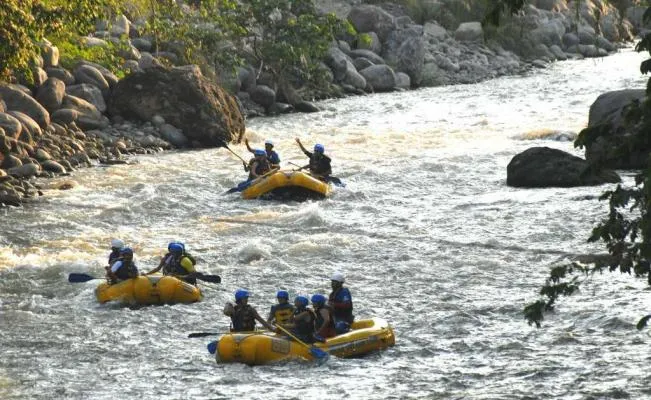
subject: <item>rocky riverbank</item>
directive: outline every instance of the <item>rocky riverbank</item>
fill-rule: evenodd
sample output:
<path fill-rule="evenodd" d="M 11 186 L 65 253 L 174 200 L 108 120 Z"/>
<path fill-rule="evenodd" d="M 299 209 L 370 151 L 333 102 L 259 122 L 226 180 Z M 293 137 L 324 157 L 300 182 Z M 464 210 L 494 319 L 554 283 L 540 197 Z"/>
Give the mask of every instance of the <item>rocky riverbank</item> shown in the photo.
<path fill-rule="evenodd" d="M 330 86 L 318 89 L 296 88 L 275 82 L 271 76 L 257 73 L 254 65 L 243 66 L 221 87 L 205 77 L 196 66 L 162 67 L 164 61 L 172 64 L 180 58 L 168 47 L 152 53 L 152 38 L 141 35 L 143 21 L 132 22 L 122 15 L 110 23 L 99 22 L 95 34 L 85 39 L 87 47 L 101 46 L 128 38 L 128 46 L 122 52 L 126 77 L 122 79 L 100 65 L 82 60 L 69 70 L 59 66 L 59 50 L 49 43 L 42 43 L 42 57 L 34 68 L 35 81 L 24 85 L 16 83 L 0 85 L 0 204 L 15 205 L 42 192 L 32 179 L 70 173 L 76 168 L 103 162 L 114 163 L 124 162 L 124 155 L 166 150 L 172 148 L 218 146 L 243 139 L 245 118 L 298 111 L 315 112 L 319 109 L 309 101 L 319 98 L 411 89 L 420 87 L 468 83 L 514 74 L 569 58 L 600 57 L 617 50 L 617 44 L 628 41 L 645 28 L 642 23 L 643 7 L 616 8 L 616 2 L 582 1 L 578 10 L 564 0 L 539 0 L 525 7 L 522 13 L 504 20 L 499 28 L 485 27 L 479 22 L 482 10 L 475 9 L 472 1 L 450 1 L 431 1 L 431 13 L 418 19 L 408 7 L 387 3 L 377 5 L 319 1 L 318 5 L 323 12 L 333 11 L 351 22 L 359 34 L 342 38 L 332 45 L 321 65 L 329 78 Z"/>

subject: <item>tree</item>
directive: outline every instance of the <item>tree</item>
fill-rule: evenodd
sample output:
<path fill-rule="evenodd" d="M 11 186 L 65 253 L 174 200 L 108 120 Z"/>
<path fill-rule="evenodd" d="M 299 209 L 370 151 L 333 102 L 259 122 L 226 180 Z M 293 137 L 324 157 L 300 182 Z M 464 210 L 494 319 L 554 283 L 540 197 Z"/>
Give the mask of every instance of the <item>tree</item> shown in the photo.
<path fill-rule="evenodd" d="M 540 327 L 546 311 L 552 310 L 559 297 L 570 295 L 580 288 L 581 278 L 604 270 L 617 271 L 639 277 L 645 277 L 651 286 L 651 162 L 647 167 L 636 175 L 634 188 L 619 184 L 615 189 L 604 192 L 600 200 L 609 202 L 609 214 L 593 230 L 588 239 L 591 242 L 603 241 L 610 256 L 588 265 L 573 263 L 553 268 L 539 293 L 542 298 L 526 306 L 524 312 L 527 321 Z M 628 135 L 623 136 L 621 143 L 612 151 L 625 157 L 633 149 L 651 154 L 651 79 L 648 80 L 646 91 L 647 97 L 642 101 L 635 102 L 625 108 L 624 113 Z M 581 131 L 575 142 L 576 147 L 588 146 L 612 128 L 606 124 L 587 128 Z M 651 55 L 651 34 L 647 34 L 636 46 L 637 52 L 646 51 Z M 642 62 L 640 69 L 643 74 L 651 72 L 651 58 Z M 651 316 L 641 318 L 637 328 L 642 329 Z M 651 19 L 651 7 L 644 14 L 645 23 Z M 598 159 L 593 167 L 600 168 Z"/>

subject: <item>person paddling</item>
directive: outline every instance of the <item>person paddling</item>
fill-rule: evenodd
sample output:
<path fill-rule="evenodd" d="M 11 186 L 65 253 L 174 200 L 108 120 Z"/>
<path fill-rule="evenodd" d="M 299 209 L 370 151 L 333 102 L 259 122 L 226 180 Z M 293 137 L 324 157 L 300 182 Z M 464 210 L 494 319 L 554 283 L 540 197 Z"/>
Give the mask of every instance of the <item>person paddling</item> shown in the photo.
<path fill-rule="evenodd" d="M 196 262 L 193 257 L 186 253 L 184 243 L 176 242 L 171 242 L 168 246 L 168 252 L 161 260 L 158 266 L 154 269 L 146 273 L 145 275 L 149 275 L 157 272 L 162 269 L 163 271 L 163 275 L 171 275 L 183 280 L 188 283 L 196 285 L 196 271 L 194 266 Z"/>
<path fill-rule="evenodd" d="M 276 304 L 271 307 L 267 322 L 271 324 L 272 323 L 276 325 L 281 325 L 286 328 L 290 327 L 290 321 L 295 309 L 293 305 L 288 302 L 289 297 L 289 293 L 285 290 L 281 290 L 277 292 L 277 298 L 278 304 Z"/>
<path fill-rule="evenodd" d="M 335 272 L 331 278 L 331 285 L 332 291 L 329 296 L 328 301 L 328 305 L 332 307 L 335 321 L 344 321 L 349 324 L 352 324 L 354 320 L 352 299 L 349 289 L 343 286 L 345 279 L 344 275 L 340 272 Z"/>
<path fill-rule="evenodd" d="M 261 323 L 266 328 L 271 331 L 276 330 L 273 326 L 263 319 L 260 316 L 254 308 L 248 304 L 249 292 L 243 289 L 239 289 L 234 293 L 236 303 L 234 307 L 231 302 L 227 303 L 224 309 L 224 314 L 231 318 L 231 332 L 239 332 L 254 331 L 256 321 Z"/>
<path fill-rule="evenodd" d="M 108 266 L 111 266 L 119 257 L 120 259 L 120 251 L 125 245 L 123 241 L 119 239 L 114 239 L 112 240 L 111 241 L 111 253 L 109 254 L 108 261 Z"/>
<path fill-rule="evenodd" d="M 280 158 L 277 152 L 273 150 L 274 144 L 272 140 L 268 139 L 265 142 L 265 152 L 271 168 L 280 168 Z M 250 147 L 248 140 L 249 139 L 245 139 L 245 144 L 247 148 L 251 153 L 255 153 L 254 149 Z"/>
<path fill-rule="evenodd" d="M 324 146 L 321 144 L 315 144 L 313 152 L 308 151 L 301 142 L 299 138 L 295 138 L 296 141 L 300 148 L 307 157 L 309 157 L 309 163 L 306 167 L 308 168 L 312 175 L 327 182 L 332 172 L 331 167 L 331 159 L 324 154 Z"/>
<path fill-rule="evenodd" d="M 120 257 L 111 266 L 106 268 L 107 278 L 110 284 L 114 284 L 126 280 L 134 278 L 138 276 L 138 270 L 133 260 L 133 250 L 128 247 L 123 247 L 120 251 Z"/>
<path fill-rule="evenodd" d="M 271 171 L 272 167 L 267 158 L 265 150 L 258 149 L 254 151 L 254 158 L 250 159 L 248 166 L 244 169 L 249 172 L 248 182 L 257 178 L 262 176 Z"/>

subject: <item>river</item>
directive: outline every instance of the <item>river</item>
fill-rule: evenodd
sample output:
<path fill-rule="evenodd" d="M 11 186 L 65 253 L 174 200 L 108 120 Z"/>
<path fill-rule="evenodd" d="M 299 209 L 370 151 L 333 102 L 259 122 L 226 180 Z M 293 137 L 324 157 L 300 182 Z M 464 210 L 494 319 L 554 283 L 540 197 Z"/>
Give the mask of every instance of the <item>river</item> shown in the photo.
<path fill-rule="evenodd" d="M 0 208 L 0 399 L 307 399 L 392 399 L 415 398 L 530 399 L 640 398 L 651 395 L 648 385 L 649 335 L 635 330 L 635 322 L 650 310 L 647 282 L 616 273 L 590 277 L 579 294 L 563 300 L 538 330 L 523 320 L 523 305 L 534 300 L 551 266 L 575 254 L 604 252 L 603 245 L 585 242 L 593 225 L 606 214 L 607 205 L 595 199 L 609 186 L 526 190 L 506 187 L 506 166 L 514 155 L 532 146 L 550 146 L 583 155 L 571 142 L 550 140 L 552 132 L 577 132 L 586 125 L 589 106 L 601 92 L 644 87 L 646 78 L 638 73 L 643 56 L 628 49 L 603 59 L 560 62 L 524 76 L 506 77 L 482 83 L 323 101 L 323 112 L 250 120 L 246 128 L 253 145 L 272 138 L 285 166 L 306 163 L 293 138 L 300 137 L 308 148 L 320 141 L 333 160 L 333 171 L 348 184 L 323 201 L 291 202 L 246 201 L 222 193 L 244 177 L 241 162 L 223 148 L 136 156 L 136 164 L 81 169 L 62 179 L 77 183 L 70 191 L 46 190 L 45 196 L 20 208 Z M 261 367 L 216 364 L 205 348 L 211 338 L 187 339 L 188 332 L 228 331 L 229 321 L 221 311 L 240 286 L 253 292 L 250 301 L 265 316 L 279 287 L 295 294 L 329 293 L 329 277 L 333 271 L 345 272 L 358 318 L 377 316 L 387 319 L 395 329 L 396 346 L 382 353 L 354 360 L 332 359 L 320 365 L 295 362 Z M 198 259 L 200 271 L 221 275 L 223 284 L 202 284 L 205 300 L 196 304 L 133 309 L 96 303 L 93 292 L 98 281 L 70 285 L 65 278 L 73 271 L 102 276 L 111 238 L 121 238 L 134 248 L 140 269 L 153 268 L 170 240 L 182 240 Z M 235 144 L 232 148 L 244 157 L 247 149 Z M 247 223 L 224 223 L 226 217 Z"/>

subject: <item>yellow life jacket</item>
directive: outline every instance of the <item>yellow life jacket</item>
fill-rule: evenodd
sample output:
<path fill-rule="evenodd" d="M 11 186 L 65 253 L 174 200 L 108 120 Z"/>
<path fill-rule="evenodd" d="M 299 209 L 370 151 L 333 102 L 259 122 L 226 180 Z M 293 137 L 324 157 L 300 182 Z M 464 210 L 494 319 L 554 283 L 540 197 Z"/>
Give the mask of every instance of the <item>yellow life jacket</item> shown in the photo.
<path fill-rule="evenodd" d="M 294 312 L 294 306 L 289 303 L 285 303 L 281 304 L 277 304 L 271 307 L 271 313 L 276 323 L 282 325 L 286 325 L 290 323 L 290 319 Z"/>

